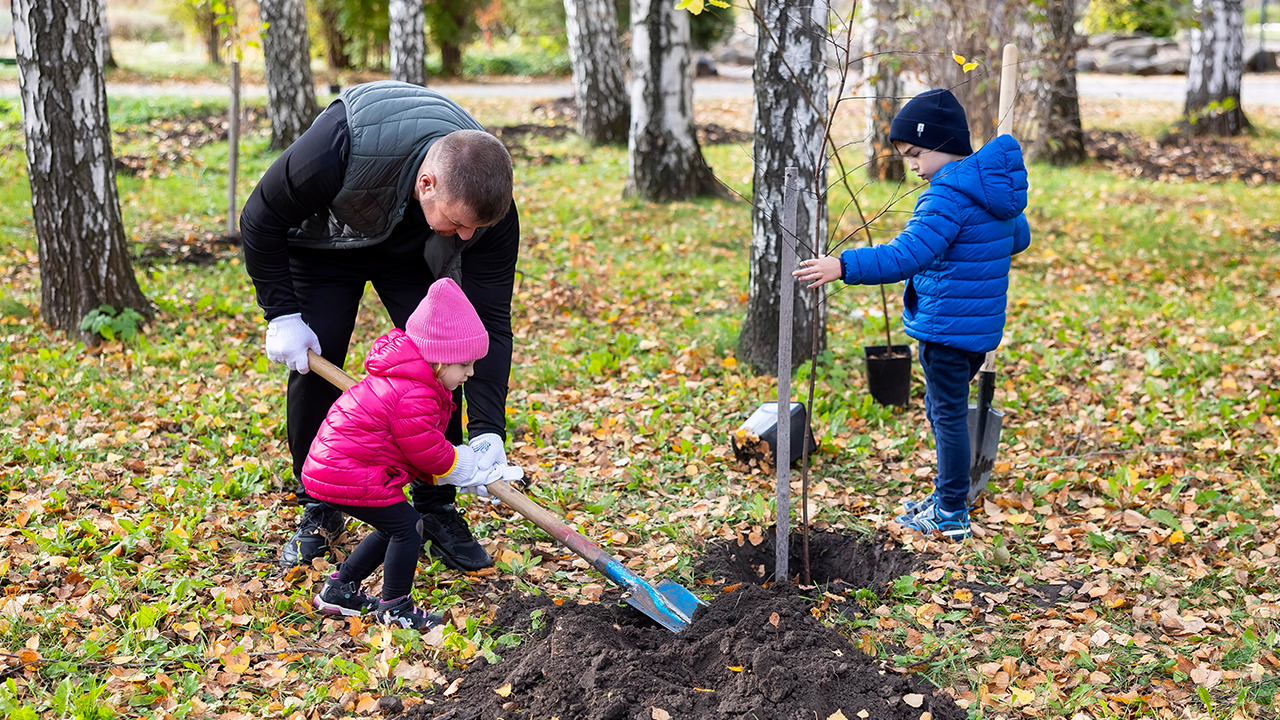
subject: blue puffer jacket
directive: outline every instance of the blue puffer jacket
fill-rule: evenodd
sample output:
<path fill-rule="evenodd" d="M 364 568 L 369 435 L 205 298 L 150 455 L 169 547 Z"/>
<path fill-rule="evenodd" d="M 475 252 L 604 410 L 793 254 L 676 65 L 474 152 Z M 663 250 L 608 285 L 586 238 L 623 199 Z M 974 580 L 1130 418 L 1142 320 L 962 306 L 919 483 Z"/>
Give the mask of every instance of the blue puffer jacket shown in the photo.
<path fill-rule="evenodd" d="M 873 247 L 844 250 L 840 255 L 844 282 L 851 284 L 881 284 L 908 280 L 904 295 L 903 321 L 906 333 L 914 338 L 975 352 L 988 352 L 999 346 L 1003 333 L 1011 256 L 1029 247 L 1030 229 L 1023 213 L 1027 203 L 1027 174 L 1020 147 L 1012 136 L 1002 134 L 974 154 L 940 168 L 927 190 L 922 193 L 904 230 L 889 243 Z"/>

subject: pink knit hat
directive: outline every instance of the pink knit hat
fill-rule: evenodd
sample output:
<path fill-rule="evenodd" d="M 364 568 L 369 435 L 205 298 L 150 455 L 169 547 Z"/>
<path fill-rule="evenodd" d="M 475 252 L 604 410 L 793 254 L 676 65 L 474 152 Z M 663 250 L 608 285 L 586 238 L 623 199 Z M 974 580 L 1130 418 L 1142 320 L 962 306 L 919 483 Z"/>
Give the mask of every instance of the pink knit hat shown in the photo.
<path fill-rule="evenodd" d="M 410 317 L 405 328 L 425 361 L 441 363 L 465 363 L 475 361 L 485 356 L 489 346 L 488 335 L 476 311 L 459 286 L 451 278 L 442 278 L 431 285 L 426 296 Z"/>

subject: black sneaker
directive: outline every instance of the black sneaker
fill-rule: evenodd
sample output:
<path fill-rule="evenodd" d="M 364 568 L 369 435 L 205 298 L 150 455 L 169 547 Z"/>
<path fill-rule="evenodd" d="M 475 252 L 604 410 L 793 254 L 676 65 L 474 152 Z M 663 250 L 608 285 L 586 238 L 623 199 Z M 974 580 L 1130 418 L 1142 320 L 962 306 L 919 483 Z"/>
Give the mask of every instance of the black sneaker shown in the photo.
<path fill-rule="evenodd" d="M 360 615 L 375 610 L 379 604 L 379 600 L 362 592 L 358 582 L 343 583 L 339 580 L 337 573 L 333 573 L 325 582 L 320 591 L 314 598 L 314 603 L 324 614 L 346 616 Z"/>
<path fill-rule="evenodd" d="M 441 624 L 443 620 L 442 616 L 424 611 L 414 605 L 409 595 L 394 600 L 379 602 L 374 616 L 377 622 L 388 625 L 398 625 L 403 628 L 415 629 L 424 631 Z"/>
<path fill-rule="evenodd" d="M 465 521 L 454 505 L 448 504 L 428 508 L 422 515 L 417 527 L 420 536 L 424 542 L 424 549 L 441 559 L 444 564 L 453 569 L 463 571 L 475 571 L 492 566 L 492 559 L 474 538 Z"/>
<path fill-rule="evenodd" d="M 287 569 L 295 566 L 308 564 L 315 558 L 328 553 L 330 541 L 337 538 L 342 532 L 345 526 L 345 518 L 341 512 L 323 503 L 310 503 L 305 505 L 298 529 L 282 548 L 278 562 L 281 567 Z"/>

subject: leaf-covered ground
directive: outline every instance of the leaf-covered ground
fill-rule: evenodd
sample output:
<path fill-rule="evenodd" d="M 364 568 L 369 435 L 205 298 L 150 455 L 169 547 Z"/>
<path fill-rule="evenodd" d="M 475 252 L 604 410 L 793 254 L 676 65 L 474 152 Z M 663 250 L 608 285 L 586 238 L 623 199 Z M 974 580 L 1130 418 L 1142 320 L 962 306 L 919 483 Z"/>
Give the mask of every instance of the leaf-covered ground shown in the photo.
<path fill-rule="evenodd" d="M 1280 189 L 1274 183 L 1155 181 L 1092 164 L 1076 169 L 1031 168 L 1033 247 L 1016 260 L 996 404 L 1006 412 L 1000 459 L 972 541 L 951 546 L 896 532 L 889 522 L 901 501 L 925 493 L 934 467 L 918 368 L 912 402 L 905 410 L 879 407 L 867 395 L 860 349 L 885 335 L 877 290 L 845 288 L 828 295 L 829 348 L 817 366 L 809 511 L 816 528 L 866 533 L 887 527 L 896 546 L 922 553 L 920 568 L 873 593 L 805 588 L 819 618 L 891 669 L 920 674 L 976 717 L 1276 717 L 1280 712 L 1280 566 L 1275 529 L 1280 513 Z M 495 659 L 524 636 L 493 629 L 497 607 L 517 593 L 539 593 L 569 604 L 609 598 L 598 575 L 506 509 L 472 505 L 469 516 L 499 562 L 493 571 L 466 575 L 423 565 L 414 591 L 452 622 L 428 636 L 321 618 L 309 603 L 326 563 L 279 577 L 272 566 L 277 547 L 294 529 L 283 425 L 284 373 L 261 357 L 262 324 L 235 247 L 219 241 L 225 221 L 225 143 L 206 143 L 148 162 L 166 147 L 145 131 L 153 114 L 186 118 L 175 101 L 112 106 L 119 129 L 115 151 L 145 171 L 119 177 L 122 210 L 138 252 L 138 278 L 160 311 L 142 339 L 88 350 L 40 324 L 38 263 L 15 106 L 2 107 L 0 211 L 0 708 L 9 717 L 312 717 L 369 713 L 384 694 L 408 698 L 446 692 L 451 672 L 481 656 Z M 775 387 L 735 359 L 736 333 L 745 310 L 750 213 L 747 204 L 700 201 L 653 207 L 622 198 L 626 152 L 529 132 L 516 156 L 524 235 L 515 309 L 517 349 L 509 406 L 510 456 L 531 474 L 530 494 L 642 572 L 704 588 L 693 563 L 711 540 L 762 541 L 773 521 L 773 477 L 735 461 L 729 434 Z M 1177 113 L 1173 106 L 1085 104 L 1087 128 L 1155 136 L 1151 124 Z M 748 196 L 750 144 L 732 143 L 704 148 L 717 175 Z M 546 124 L 548 115 L 525 102 L 473 102 L 487 125 Z M 260 128 L 242 148 L 241 198 L 272 159 Z M 698 105 L 699 122 L 748 129 L 748 102 Z M 361 316 L 351 367 L 388 324 L 371 298 Z M 884 208 L 911 188 L 862 187 L 863 207 Z M 1280 126 L 1256 112 L 1261 135 L 1244 143 L 1274 153 Z M 885 240 L 910 209 L 912 196 L 898 199 L 875 235 Z M 890 300 L 890 330 L 902 342 L 898 301 Z M 806 389 L 812 368 L 804 366 L 792 387 Z"/>

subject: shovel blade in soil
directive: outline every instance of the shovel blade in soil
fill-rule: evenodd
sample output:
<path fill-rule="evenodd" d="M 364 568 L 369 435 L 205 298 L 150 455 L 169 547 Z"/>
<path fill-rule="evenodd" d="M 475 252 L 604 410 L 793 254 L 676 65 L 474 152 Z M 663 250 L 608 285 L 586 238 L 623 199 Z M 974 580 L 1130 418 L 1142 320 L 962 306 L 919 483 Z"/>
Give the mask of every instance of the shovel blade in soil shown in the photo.
<path fill-rule="evenodd" d="M 623 566 L 616 559 L 608 558 L 601 569 L 604 574 L 628 592 L 625 602 L 656 621 L 671 632 L 679 633 L 690 625 L 694 612 L 698 606 L 706 604 L 686 589 L 668 580 L 662 581 L 656 588 Z"/>
<path fill-rule="evenodd" d="M 970 404 L 968 418 L 972 460 L 970 476 L 970 486 L 967 499 L 969 506 L 973 505 L 984 491 L 988 483 L 997 455 L 1004 413 L 992 407 L 987 407 L 985 427 L 982 422 L 982 407 Z"/>

